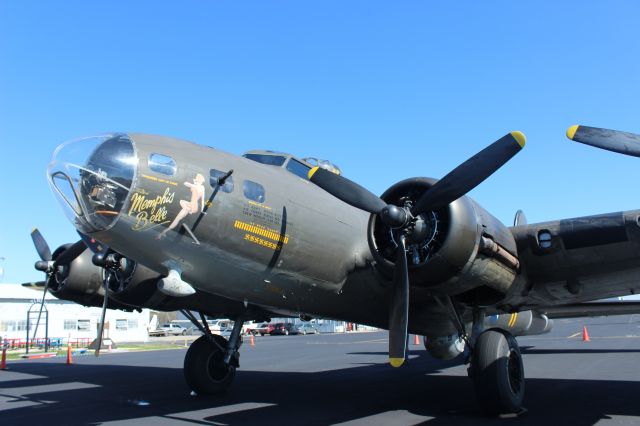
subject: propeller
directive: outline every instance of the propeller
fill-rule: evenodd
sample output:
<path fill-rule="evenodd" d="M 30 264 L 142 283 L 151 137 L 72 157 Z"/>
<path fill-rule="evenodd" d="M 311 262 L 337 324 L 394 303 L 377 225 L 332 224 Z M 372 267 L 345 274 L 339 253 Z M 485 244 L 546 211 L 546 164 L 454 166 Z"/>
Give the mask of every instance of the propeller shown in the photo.
<path fill-rule="evenodd" d="M 103 268 L 103 283 L 104 295 L 101 315 L 96 340 L 96 348 L 94 353 L 97 358 L 99 356 L 102 344 L 105 321 L 109 298 L 110 289 L 112 282 L 120 288 L 124 279 L 132 270 L 131 268 L 135 267 L 133 263 L 126 258 L 107 247 L 92 239 L 87 243 L 94 253 L 92 261 L 95 265 Z M 80 235 L 84 238 L 91 238 L 82 234 Z"/>
<path fill-rule="evenodd" d="M 31 233 L 32 239 L 37 252 L 41 260 L 35 263 L 35 269 L 45 272 L 47 278 L 44 283 L 43 295 L 41 301 L 40 308 L 32 339 L 36 337 L 43 310 L 48 289 L 52 284 L 55 279 L 56 275 L 64 275 L 68 269 L 68 265 L 84 251 L 86 247 L 85 243 L 81 239 L 60 253 L 53 259 L 49 246 L 44 238 L 38 229 L 34 228 Z"/>
<path fill-rule="evenodd" d="M 406 250 L 406 238 L 411 236 L 413 225 L 422 213 L 438 210 L 466 194 L 490 176 L 508 161 L 524 147 L 527 138 L 521 132 L 515 131 L 504 136 L 459 165 L 422 194 L 414 205 L 408 203 L 403 206 L 390 205 L 363 187 L 342 176 L 316 166 L 307 173 L 309 180 L 335 197 L 352 206 L 376 215 L 387 225 L 396 231 L 397 252 L 393 280 L 392 299 L 390 303 L 389 336 L 389 356 L 390 364 L 395 367 L 401 366 L 406 358 L 406 351 L 408 331 L 409 293 L 409 283 Z"/>
<path fill-rule="evenodd" d="M 606 150 L 630 156 L 640 157 L 640 135 L 631 133 L 613 130 L 577 125 L 573 125 L 567 131 L 567 137 L 572 140 Z"/>
<path fill-rule="evenodd" d="M 389 358 L 390 364 L 394 367 L 400 367 L 404 362 L 406 357 L 409 304 L 409 285 L 408 268 L 406 252 L 405 236 L 401 234 L 399 238 L 396 259 L 396 267 L 394 271 L 393 282 L 393 294 L 391 305 L 389 323 L 390 334 L 389 335 Z"/>
<path fill-rule="evenodd" d="M 100 322 L 97 336 L 96 341 L 97 345 L 94 353 L 96 357 L 99 357 L 102 343 L 106 313 L 109 297 L 109 285 L 107 284 L 107 280 L 105 277 L 103 288 L 104 286 L 104 296 Z"/>

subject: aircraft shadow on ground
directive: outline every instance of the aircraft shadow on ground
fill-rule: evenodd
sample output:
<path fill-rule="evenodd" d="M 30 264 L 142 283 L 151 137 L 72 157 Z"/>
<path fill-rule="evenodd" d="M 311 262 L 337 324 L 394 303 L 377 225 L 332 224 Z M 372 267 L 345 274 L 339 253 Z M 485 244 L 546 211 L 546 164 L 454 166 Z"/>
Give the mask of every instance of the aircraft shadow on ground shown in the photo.
<path fill-rule="evenodd" d="M 9 408 L 12 402 L 0 402 L 0 414 L 4 424 L 43 424 L 84 425 L 123 420 L 138 421 L 141 425 L 151 418 L 203 424 L 332 424 L 356 420 L 388 412 L 405 412 L 412 416 L 413 424 L 422 417 L 427 424 L 492 424 L 506 420 L 484 417 L 476 403 L 471 383 L 465 375 L 452 375 L 441 369 L 444 365 L 427 356 L 420 356 L 412 359 L 408 366 L 396 370 L 382 364 L 311 373 L 289 372 L 238 371 L 236 381 L 228 393 L 217 397 L 190 397 L 181 369 L 108 365 L 67 365 L 50 363 L 21 363 L 12 365 L 12 371 L 41 375 L 42 379 L 18 380 L 0 382 L 0 401 L 6 401 L 22 387 L 74 382 L 90 383 L 98 386 L 90 389 L 66 390 L 28 395 L 20 399 L 41 403 L 25 408 Z M 593 424 L 609 415 L 626 416 L 640 416 L 640 406 L 633 402 L 640 388 L 639 382 L 623 381 L 544 379 L 529 379 L 527 383 L 526 413 L 517 418 L 518 424 Z M 207 414 L 207 409 L 245 403 L 273 404 L 259 408 L 212 416 Z M 184 413 L 198 411 L 187 421 Z M 147 401 L 149 405 L 140 405 L 139 401 Z"/>
<path fill-rule="evenodd" d="M 609 349 L 605 348 L 601 349 L 595 348 L 586 348 L 582 349 L 572 348 L 544 349 L 538 349 L 534 347 L 520 347 L 522 354 L 597 354 L 602 353 L 602 354 L 625 353 L 640 353 L 640 349 Z"/>

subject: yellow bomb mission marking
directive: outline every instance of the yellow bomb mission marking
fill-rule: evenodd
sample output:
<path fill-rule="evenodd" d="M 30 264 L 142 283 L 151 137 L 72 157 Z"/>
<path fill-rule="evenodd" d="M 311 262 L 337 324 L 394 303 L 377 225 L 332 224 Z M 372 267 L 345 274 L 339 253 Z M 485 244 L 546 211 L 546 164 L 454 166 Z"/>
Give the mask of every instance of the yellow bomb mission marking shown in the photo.
<path fill-rule="evenodd" d="M 237 219 L 234 224 L 234 228 L 238 229 L 258 235 L 272 240 L 277 242 L 281 242 L 281 234 L 273 230 L 260 227 L 243 222 Z M 285 235 L 282 239 L 282 244 L 288 244 L 289 236 Z"/>

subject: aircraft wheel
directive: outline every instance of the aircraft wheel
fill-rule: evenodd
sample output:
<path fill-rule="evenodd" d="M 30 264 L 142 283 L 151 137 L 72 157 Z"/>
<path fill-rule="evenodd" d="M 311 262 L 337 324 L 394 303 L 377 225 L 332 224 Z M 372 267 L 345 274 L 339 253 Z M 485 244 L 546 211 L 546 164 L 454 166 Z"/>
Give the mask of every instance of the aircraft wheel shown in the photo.
<path fill-rule="evenodd" d="M 525 386 L 524 369 L 521 354 L 516 340 L 512 335 L 505 331 L 497 329 L 491 329 L 481 333 L 476 342 L 471 365 L 471 377 L 473 381 L 478 402 L 486 413 L 492 415 L 517 412 L 521 410 L 524 396 Z"/>
<path fill-rule="evenodd" d="M 224 363 L 225 352 L 221 350 L 205 336 L 201 336 L 191 344 L 185 357 L 184 364 L 184 375 L 188 385 L 194 392 L 200 395 L 209 395 L 222 393 L 228 388 L 234 379 L 236 366 L 232 364 L 228 366 Z M 223 348 L 227 347 L 228 341 L 220 335 L 213 335 L 213 337 Z"/>

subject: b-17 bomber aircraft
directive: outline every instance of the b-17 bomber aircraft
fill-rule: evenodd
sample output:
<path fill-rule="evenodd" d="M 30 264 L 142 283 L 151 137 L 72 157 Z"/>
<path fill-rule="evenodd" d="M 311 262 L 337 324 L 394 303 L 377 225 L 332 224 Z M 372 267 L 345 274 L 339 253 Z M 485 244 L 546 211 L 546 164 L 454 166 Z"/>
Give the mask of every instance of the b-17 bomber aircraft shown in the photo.
<path fill-rule="evenodd" d="M 338 167 L 327 161 L 268 151 L 252 151 L 239 156 L 174 138 L 132 133 L 114 133 L 67 142 L 57 147 L 47 171 L 50 187 L 81 238 L 52 252 L 38 230 L 31 234 L 41 260 L 35 266 L 47 275 L 43 290 L 87 306 L 103 306 L 101 327 L 106 309 L 181 310 L 204 334 L 191 345 L 184 360 L 184 374 L 190 389 L 201 395 L 221 393 L 231 384 L 239 364 L 240 333 L 244 321 L 267 321 L 276 316 L 298 316 L 303 319 L 329 318 L 389 329 L 389 363 L 398 368 L 406 360 L 408 333 L 424 336 L 426 349 L 436 358 L 448 360 L 464 354 L 480 406 L 488 413 L 516 412 L 522 408 L 525 385 L 522 357 L 514 336 L 542 334 L 552 329 L 552 318 L 616 312 L 617 307 L 583 302 L 634 293 L 640 290 L 640 210 L 528 225 L 520 210 L 512 227 L 506 226 L 466 195 L 525 147 L 525 136 L 511 131 L 439 180 L 417 176 L 394 184 L 379 197 L 344 177 Z M 572 126 L 567 133 L 570 139 L 621 153 L 640 156 L 640 136 L 584 126 Z M 205 318 L 231 318 L 236 321 L 229 340 L 210 332 Z M 103 332 L 98 332 L 97 354 Z"/>

